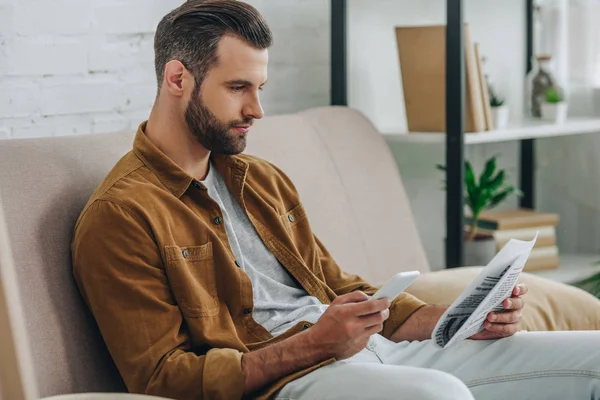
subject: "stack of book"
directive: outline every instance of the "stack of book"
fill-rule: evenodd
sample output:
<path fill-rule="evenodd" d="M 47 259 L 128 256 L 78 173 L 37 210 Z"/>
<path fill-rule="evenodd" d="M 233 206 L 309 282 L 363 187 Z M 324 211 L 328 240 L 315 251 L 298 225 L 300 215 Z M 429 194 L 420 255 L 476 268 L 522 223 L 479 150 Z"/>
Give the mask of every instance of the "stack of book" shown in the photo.
<path fill-rule="evenodd" d="M 396 37 L 406 112 L 406 118 L 409 132 L 446 132 L 445 104 L 446 54 L 446 25 L 423 26 L 396 27 Z M 472 40 L 470 26 L 465 24 L 464 38 L 466 79 L 465 112 L 465 132 L 479 132 L 493 129 L 493 125 L 489 89 L 482 68 L 482 61 L 479 52 L 479 45 Z"/>
<path fill-rule="evenodd" d="M 557 268 L 560 264 L 556 236 L 556 229 L 559 219 L 558 214 L 541 212 L 527 209 L 518 210 L 509 210 L 489 211 L 481 213 L 477 225 L 479 233 L 492 235 L 496 240 L 498 252 L 511 238 L 528 241 L 533 239 L 539 231 L 537 241 L 523 270 L 527 271 L 541 270 Z M 471 225 L 471 218 L 467 217 L 465 221 L 467 228 Z"/>

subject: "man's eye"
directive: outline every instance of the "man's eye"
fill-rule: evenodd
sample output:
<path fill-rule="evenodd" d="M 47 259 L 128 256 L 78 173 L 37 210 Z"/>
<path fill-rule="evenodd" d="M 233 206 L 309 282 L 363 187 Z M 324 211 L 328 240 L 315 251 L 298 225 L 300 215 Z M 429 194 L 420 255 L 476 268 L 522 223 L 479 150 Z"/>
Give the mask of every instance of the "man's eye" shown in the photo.
<path fill-rule="evenodd" d="M 238 92 L 242 90 L 243 90 L 244 86 L 234 86 L 230 88 L 234 91 L 237 92 Z"/>

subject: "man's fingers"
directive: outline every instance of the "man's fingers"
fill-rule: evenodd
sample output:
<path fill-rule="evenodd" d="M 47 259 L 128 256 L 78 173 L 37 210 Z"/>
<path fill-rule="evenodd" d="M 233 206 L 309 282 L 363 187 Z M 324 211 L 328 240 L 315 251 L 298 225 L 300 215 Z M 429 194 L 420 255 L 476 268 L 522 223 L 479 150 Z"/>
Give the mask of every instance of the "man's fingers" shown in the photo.
<path fill-rule="evenodd" d="M 515 311 L 507 312 L 490 313 L 488 316 L 487 321 L 494 323 L 507 324 L 518 323 L 521 317 L 521 313 L 520 309 Z"/>
<path fill-rule="evenodd" d="M 383 323 L 389 316 L 389 311 L 390 310 L 386 309 L 382 311 L 377 313 L 376 313 L 359 317 L 360 322 L 367 328 L 371 327 L 374 325 Z"/>
<path fill-rule="evenodd" d="M 365 333 L 369 335 L 369 336 L 382 331 L 383 329 L 383 324 L 377 324 L 373 326 L 366 329 L 365 332 Z"/>
<path fill-rule="evenodd" d="M 521 296 L 525 295 L 528 291 L 528 288 L 526 284 L 522 283 L 514 287 L 513 292 L 512 291 L 513 296 Z"/>
<path fill-rule="evenodd" d="M 528 288 L 526 284 L 520 284 L 520 290 L 519 295 L 521 296 L 525 295 L 528 291 Z"/>
<path fill-rule="evenodd" d="M 357 303 L 351 304 L 347 304 L 343 307 L 346 307 L 350 315 L 357 316 L 364 316 L 380 312 L 388 308 L 389 306 L 389 301 L 384 298 L 382 299 L 372 299 L 368 301 Z"/>
<path fill-rule="evenodd" d="M 503 303 L 503 307 L 508 310 L 511 310 L 520 309 L 524 307 L 525 303 L 524 299 L 523 299 L 519 297 L 512 297 L 514 298 L 505 299 Z"/>
<path fill-rule="evenodd" d="M 472 337 L 473 338 L 482 340 L 493 339 L 511 336 L 518 332 L 521 315 L 521 309 L 508 312 L 494 312 L 489 314 L 483 325 L 485 329 Z"/>
<path fill-rule="evenodd" d="M 343 295 L 336 297 L 332 303 L 333 304 L 341 304 L 356 303 L 365 301 L 369 299 L 369 296 L 364 293 L 365 292 L 359 291 L 353 291 L 353 292 Z"/>
<path fill-rule="evenodd" d="M 488 321 L 484 321 L 484 328 L 489 331 L 500 334 L 503 336 L 508 336 L 512 335 L 518 331 L 518 325 L 520 325 L 516 323 L 510 324 L 504 324 L 492 323 Z"/>

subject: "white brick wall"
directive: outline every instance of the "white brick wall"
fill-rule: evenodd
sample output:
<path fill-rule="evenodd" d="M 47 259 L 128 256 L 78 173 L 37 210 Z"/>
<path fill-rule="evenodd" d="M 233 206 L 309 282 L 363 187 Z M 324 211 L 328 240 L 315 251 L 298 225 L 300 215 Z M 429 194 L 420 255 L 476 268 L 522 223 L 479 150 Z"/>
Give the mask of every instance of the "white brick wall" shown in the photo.
<path fill-rule="evenodd" d="M 73 36 L 84 35 L 88 34 L 92 18 L 92 2 L 76 0 L 61 0 L 47 1 L 17 1 L 13 2 L 13 16 L 14 32 L 19 36 L 35 36 L 42 35 Z"/>
<path fill-rule="evenodd" d="M 87 54 L 86 43 L 79 38 L 73 37 L 30 36 L 32 37 L 19 37 L 7 38 L 2 44 L 3 49 L 0 61 L 0 73 L 6 77 L 29 77 L 33 76 L 82 75 L 87 72 Z"/>
<path fill-rule="evenodd" d="M 153 38 L 155 27 L 164 14 L 181 4 L 181 0 L 0 0 L 0 139 L 95 133 L 136 128 L 148 116 L 156 91 L 153 58 Z M 329 2 L 324 0 L 250 0 L 267 18 L 274 33 L 275 43 L 270 52 L 269 83 L 263 93 L 263 105 L 269 115 L 329 104 Z"/>

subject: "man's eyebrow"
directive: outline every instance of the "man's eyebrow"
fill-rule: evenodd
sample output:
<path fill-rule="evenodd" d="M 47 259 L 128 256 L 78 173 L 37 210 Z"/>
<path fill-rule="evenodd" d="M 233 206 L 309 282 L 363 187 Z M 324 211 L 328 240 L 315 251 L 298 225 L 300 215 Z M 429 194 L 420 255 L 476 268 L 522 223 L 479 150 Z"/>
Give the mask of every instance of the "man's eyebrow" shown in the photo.
<path fill-rule="evenodd" d="M 231 80 L 226 82 L 226 84 L 231 85 L 236 85 L 253 86 L 253 83 L 247 80 L 241 79 L 237 79 L 235 80 Z M 263 86 L 268 81 L 266 81 L 259 86 Z"/>

